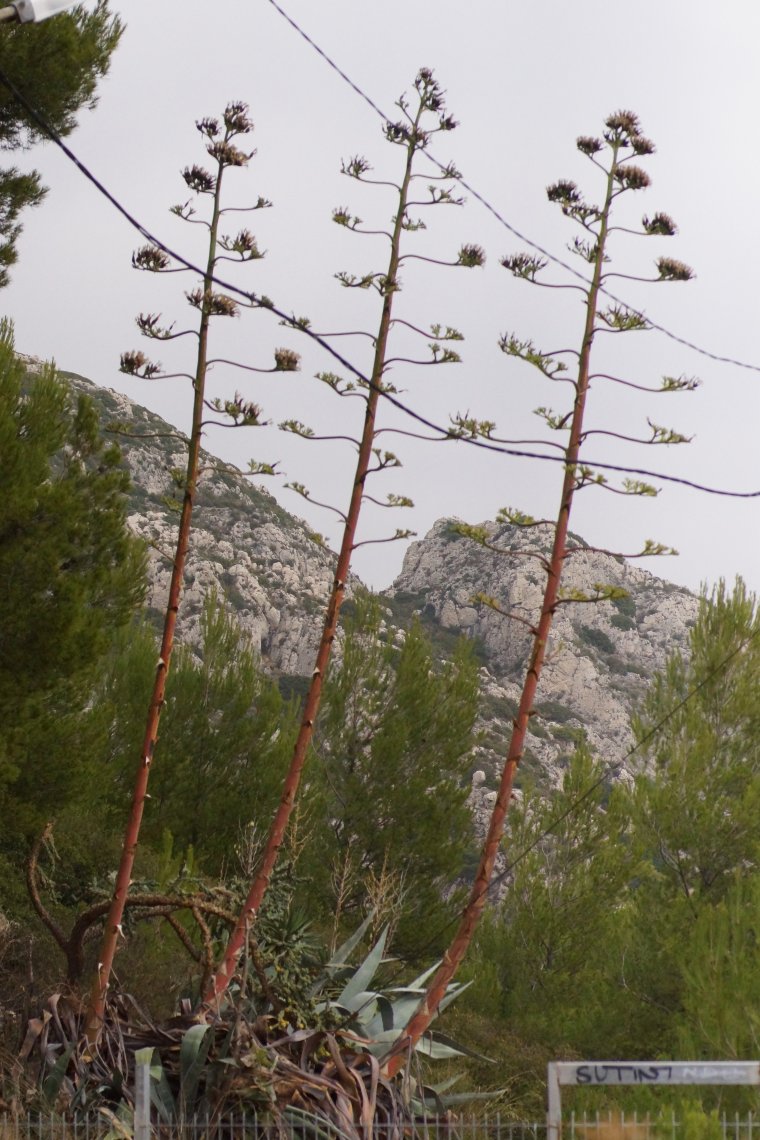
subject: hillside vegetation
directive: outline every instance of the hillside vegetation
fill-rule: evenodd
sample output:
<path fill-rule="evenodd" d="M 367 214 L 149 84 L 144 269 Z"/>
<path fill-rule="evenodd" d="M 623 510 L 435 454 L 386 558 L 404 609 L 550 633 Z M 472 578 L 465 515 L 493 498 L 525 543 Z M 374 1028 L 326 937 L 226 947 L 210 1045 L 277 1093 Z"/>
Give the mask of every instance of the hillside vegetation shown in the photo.
<path fill-rule="evenodd" d="M 464 1040 L 499 1063 L 468 1062 L 473 1086 L 503 1090 L 500 1105 L 515 1117 L 540 1113 L 545 1062 L 558 1056 L 743 1056 L 755 1049 L 760 1003 L 754 964 L 760 774 L 756 726 L 756 606 L 740 587 L 700 600 L 616 558 L 590 552 L 574 561 L 571 582 L 581 588 L 600 578 L 625 587 L 627 596 L 559 617 L 488 913 L 466 972 L 473 985 L 446 1021 Z M 260 935 L 290 979 L 283 1017 L 302 1018 L 306 982 L 321 952 L 371 913 L 375 934 L 388 922 L 394 953 L 413 966 L 429 964 L 445 942 L 492 797 L 491 783 L 513 712 L 526 639 L 491 609 L 473 604 L 476 586 L 527 606 L 537 585 L 524 567 L 471 543 L 444 519 L 410 548 L 393 589 L 373 600 L 355 579 L 308 769 L 307 785 Z M 263 491 L 226 469 L 208 475 L 199 498 L 197 538 L 188 563 L 187 599 L 139 866 L 136 895 L 203 898 L 210 907 L 238 896 L 255 861 L 297 723 L 300 682 L 331 573 L 332 555 Z M 4 768 L 5 810 L 12 801 L 17 822 L 3 837 L 3 1029 L 10 1045 L 23 1022 L 26 955 L 32 954 L 38 996 L 60 975 L 63 949 L 71 985 L 85 973 L 94 945 L 75 945 L 73 920 L 106 897 L 119 820 L 156 649 L 153 619 L 162 604 L 166 573 L 160 554 L 175 527 L 172 485 L 182 441 L 170 426 L 126 399 L 70 375 L 72 390 L 93 400 L 103 425 L 129 424 L 130 435 L 118 436 L 131 481 L 123 513 L 132 533 L 148 540 L 147 607 L 98 651 L 97 670 L 83 673 L 63 721 L 50 703 L 31 705 L 13 768 Z M 169 947 L 165 920 L 147 906 L 131 911 L 118 967 L 120 982 L 158 1015 L 171 1013 L 179 996 L 197 993 L 199 962 L 180 949 L 194 943 L 192 925 Z M 57 820 L 33 858 L 37 900 L 30 905 L 19 870 L 46 820 L 52 796 Z M 32 750 L 51 740 L 54 715 L 58 751 L 47 752 L 47 777 L 32 776 Z M 503 542 L 525 543 L 525 534 L 504 524 L 486 524 Z M 223 936 L 224 921 L 208 926 L 212 949 Z M 32 370 L 30 392 L 40 392 L 46 373 Z M 388 984 L 407 967 L 389 962 Z"/>

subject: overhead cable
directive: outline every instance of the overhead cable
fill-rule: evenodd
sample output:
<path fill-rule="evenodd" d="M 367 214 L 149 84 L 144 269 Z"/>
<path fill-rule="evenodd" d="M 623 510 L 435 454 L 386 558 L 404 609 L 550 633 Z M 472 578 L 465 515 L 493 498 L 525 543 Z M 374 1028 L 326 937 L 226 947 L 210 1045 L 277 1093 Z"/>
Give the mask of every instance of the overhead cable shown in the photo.
<path fill-rule="evenodd" d="M 504 217 L 502 212 L 458 172 L 452 177 L 508 231 L 551 262 L 563 269 L 588 287 L 592 283 L 574 267 L 524 234 Z M 631 313 L 644 319 L 649 327 L 677 343 L 714 362 L 727 364 L 742 369 L 760 373 L 760 365 L 713 352 L 675 333 L 648 317 L 644 311 L 637 309 L 602 285 L 600 291 L 612 301 L 623 306 Z M 284 9 L 276 0 L 267 0 L 271 5 L 349 87 L 386 123 L 392 119 L 379 107 Z M 426 150 L 424 155 L 442 172 L 447 172 L 450 168 Z"/>
<path fill-rule="evenodd" d="M 288 325 L 312 340 L 370 390 L 379 389 L 381 397 L 404 414 L 439 436 L 444 441 L 460 442 L 483 450 L 516 458 L 531 459 L 565 464 L 564 455 L 551 455 L 503 445 L 477 436 L 461 435 L 428 419 L 408 406 L 381 385 L 377 385 L 319 334 L 293 321 L 293 317 L 277 307 L 272 302 L 204 270 L 177 252 L 156 236 L 125 207 L 71 150 L 55 130 L 31 104 L 8 76 L 0 69 L 0 80 L 11 92 L 27 113 L 86 178 L 144 239 L 182 266 L 256 307 L 272 312 Z M 734 491 L 708 486 L 687 478 L 639 468 L 585 459 L 583 465 L 599 470 L 639 476 L 686 487 L 693 490 L 722 497 L 745 499 L 760 498 L 760 490 Z"/>

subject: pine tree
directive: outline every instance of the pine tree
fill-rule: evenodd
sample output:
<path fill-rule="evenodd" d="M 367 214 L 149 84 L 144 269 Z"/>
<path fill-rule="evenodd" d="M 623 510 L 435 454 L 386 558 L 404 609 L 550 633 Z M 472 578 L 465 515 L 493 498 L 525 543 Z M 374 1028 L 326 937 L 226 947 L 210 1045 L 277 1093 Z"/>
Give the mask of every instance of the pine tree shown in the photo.
<path fill-rule="evenodd" d="M 760 859 L 760 734 L 760 702 L 756 685 L 760 664 L 760 616 L 755 598 L 739 580 L 731 592 L 722 581 L 702 599 L 698 618 L 691 632 L 689 657 L 674 654 L 654 681 L 633 726 L 648 762 L 631 792 L 631 810 L 638 853 L 646 869 L 634 893 L 627 967 L 630 988 L 645 996 L 637 1012 L 643 1028 L 658 1049 L 677 1047 L 672 1033 L 677 1020 L 693 1047 L 719 1046 L 713 1029 L 700 1040 L 697 994 L 724 968 L 723 991 L 733 968 L 730 962 L 711 961 L 708 941 L 728 937 L 724 926 L 743 892 L 753 893 L 751 883 Z"/>
<path fill-rule="evenodd" d="M 367 903 L 368 879 L 378 882 L 383 875 L 395 878 L 401 894 L 394 920 L 397 925 L 395 951 L 409 955 L 438 948 L 435 933 L 444 927 L 453 907 L 443 897 L 461 871 L 472 840 L 472 819 L 467 803 L 471 750 L 475 741 L 474 725 L 478 709 L 478 672 L 470 644 L 463 638 L 453 659 L 437 667 L 432 648 L 418 621 L 413 622 L 397 645 L 383 625 L 378 601 L 365 597 L 346 624 L 341 660 L 329 674 L 316 739 L 317 762 L 322 764 L 326 786 L 325 825 L 331 838 L 332 867 L 353 874 L 353 891 L 346 891 L 341 906 L 348 912 Z"/>
<path fill-rule="evenodd" d="M 510 812 L 509 855 L 515 864 L 502 902 L 489 914 L 477 954 L 487 955 L 498 989 L 498 1014 L 520 1038 L 553 1051 L 568 1048 L 582 1056 L 630 1055 L 624 988 L 621 984 L 621 952 L 626 940 L 626 908 L 637 869 L 630 833 L 630 815 L 624 797 L 609 790 L 603 763 L 592 758 L 585 743 L 571 757 L 560 788 L 548 797 L 529 785 Z"/>
<path fill-rule="evenodd" d="M 509 855 L 515 862 L 514 877 L 501 905 L 485 920 L 469 971 L 499 994 L 496 1015 L 532 1049 L 567 1050 L 579 1055 L 676 1056 L 698 1060 L 743 1058 L 756 1053 L 760 1006 L 756 981 L 760 787 L 757 680 L 760 646 L 757 604 L 740 581 L 731 592 L 722 582 L 702 601 L 687 655 L 674 654 L 652 684 L 633 723 L 643 767 L 630 790 L 620 783 L 609 791 L 603 765 L 577 756 L 566 774 L 562 789 L 546 801 L 529 794 L 510 811 Z M 745 1110 L 748 1103 L 737 1094 L 731 1101 Z"/>
<path fill-rule="evenodd" d="M 263 831 L 274 809 L 293 739 L 294 711 L 284 703 L 275 681 L 265 675 L 257 656 L 225 606 L 213 592 L 205 601 L 200 624 L 200 643 L 177 649 L 162 721 L 161 764 L 156 768 L 151 785 L 151 809 L 141 831 L 142 842 L 159 849 L 168 830 L 180 852 L 192 846 L 198 870 L 213 876 L 221 875 L 244 828 L 252 824 Z M 144 717 L 144 692 L 149 687 L 158 649 L 152 629 L 144 627 L 123 638 L 95 699 L 94 711 L 104 718 L 107 736 L 106 761 L 114 775 L 107 797 L 114 809 L 123 804 L 132 780 L 134 739 Z"/>
<path fill-rule="evenodd" d="M 97 84 L 108 72 L 111 57 L 124 29 L 119 18 L 111 14 L 106 0 L 99 0 L 93 10 L 88 12 L 81 6 L 43 22 L 20 25 L 5 24 L 0 42 L 0 80 L 5 75 L 57 135 L 66 136 L 75 128 L 79 110 L 95 106 Z M 17 218 L 24 208 L 39 204 L 46 192 L 36 171 L 24 175 L 15 168 L 0 169 L 0 288 L 8 283 L 8 269 L 17 259 L 16 242 L 22 230 Z M 0 147 L 5 151 L 23 150 L 48 137 L 40 123 L 29 114 L 6 84 L 0 81 Z"/>
<path fill-rule="evenodd" d="M 13 350 L 12 330 L 5 323 L 0 331 L 0 580 L 3 589 L 0 610 L 0 782 L 5 838 L 37 830 L 49 811 L 66 803 L 85 776 L 75 744 L 84 728 L 80 722 L 99 664 L 116 630 L 127 622 L 144 593 L 144 551 L 126 528 L 127 475 L 119 466 L 119 449 L 103 445 L 94 408 L 85 396 L 75 397 L 50 365 L 30 377 Z"/>
<path fill-rule="evenodd" d="M 757 1056 L 760 1043 L 760 971 L 758 967 L 758 948 L 760 944 L 760 872 L 738 868 L 729 887 L 717 905 L 703 909 L 693 927 L 687 944 L 682 950 L 679 973 L 683 986 L 681 1009 L 675 1019 L 675 1055 L 702 1060 L 715 1059 L 731 1060 Z"/>

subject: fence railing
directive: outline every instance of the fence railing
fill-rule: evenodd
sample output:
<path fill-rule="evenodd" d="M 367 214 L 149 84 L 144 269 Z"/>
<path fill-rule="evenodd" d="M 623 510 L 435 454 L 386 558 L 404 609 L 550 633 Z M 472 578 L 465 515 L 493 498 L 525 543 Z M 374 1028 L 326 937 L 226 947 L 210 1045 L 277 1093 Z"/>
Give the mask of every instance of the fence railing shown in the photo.
<path fill-rule="evenodd" d="M 220 1119 L 198 1117 L 166 1123 L 151 1120 L 148 1125 L 150 1140 L 358 1140 L 445 1140 L 547 1140 L 546 1122 L 520 1123 L 494 1116 L 486 1117 L 453 1116 L 388 1125 L 377 1122 L 365 1126 L 357 1125 L 349 1135 L 327 1121 L 319 1122 L 312 1116 L 286 1112 L 275 1120 L 269 1114 L 227 1113 Z M 696 1131 L 693 1124 L 664 1113 L 651 1116 L 618 1113 L 583 1116 L 570 1113 L 561 1122 L 561 1140 L 760 1140 L 760 1115 L 730 1116 L 705 1115 Z M 134 1119 L 102 1108 L 97 1115 L 64 1117 L 53 1114 L 0 1114 L 0 1140 L 136 1140 Z"/>
<path fill-rule="evenodd" d="M 679 1119 L 675 1113 L 661 1112 L 654 1115 L 615 1113 L 598 1113 L 591 1116 L 571 1113 L 564 1118 L 561 1126 L 562 1140 L 690 1140 L 690 1135 L 698 1131 L 701 1140 L 760 1140 L 760 1117 L 750 1113 L 745 1115 L 713 1114 L 708 1113 L 701 1117 L 699 1127 L 695 1129 L 694 1123 Z"/>

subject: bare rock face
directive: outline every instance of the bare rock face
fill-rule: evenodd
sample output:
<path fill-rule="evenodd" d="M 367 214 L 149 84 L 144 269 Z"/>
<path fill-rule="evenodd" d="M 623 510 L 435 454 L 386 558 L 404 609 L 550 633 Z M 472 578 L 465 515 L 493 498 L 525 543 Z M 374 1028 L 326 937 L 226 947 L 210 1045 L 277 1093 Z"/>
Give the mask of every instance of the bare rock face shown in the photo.
<path fill-rule="evenodd" d="M 199 483 L 193 516 L 193 527 L 178 625 L 178 637 L 190 643 L 196 642 L 203 602 L 213 588 L 226 599 L 242 629 L 249 635 L 266 668 L 277 674 L 310 675 L 321 629 L 321 615 L 334 573 L 334 554 L 320 544 L 305 523 L 284 511 L 264 488 L 252 484 L 245 476 L 205 453 L 201 462 L 205 472 Z M 149 608 L 158 618 L 166 605 L 179 516 L 178 481 L 186 468 L 186 440 L 169 424 L 121 394 L 98 387 L 80 377 L 67 375 L 70 384 L 94 398 L 105 424 L 120 429 L 117 438 L 132 480 L 130 527 L 148 543 L 150 562 Z"/>
<path fill-rule="evenodd" d="M 563 590 L 593 593 L 597 583 L 622 587 L 625 598 L 593 604 L 562 604 L 558 607 L 521 772 L 532 774 L 544 786 L 556 785 L 575 745 L 583 736 L 606 762 L 621 762 L 616 772 L 623 779 L 637 768 L 637 757 L 628 755 L 631 745 L 630 712 L 671 651 L 687 652 L 689 631 L 697 612 L 698 600 L 687 591 L 608 554 L 595 552 L 575 535 L 563 580 Z M 459 635 L 471 638 L 481 664 L 483 742 L 472 759 L 472 801 L 478 825 L 486 819 L 503 761 L 531 642 L 529 628 L 474 600 L 476 595 L 490 595 L 502 609 L 532 623 L 540 608 L 545 576 L 538 559 L 548 553 L 552 530 L 485 523 L 489 536 L 506 554 L 492 553 L 457 532 L 452 521 L 443 519 L 421 540 L 410 545 L 400 575 L 383 596 L 388 634 L 400 639 L 410 618 L 416 613 L 441 656 L 450 654 Z M 286 513 L 266 491 L 211 456 L 203 456 L 206 473 L 199 485 L 178 633 L 187 642 L 195 642 L 204 599 L 213 588 L 225 597 L 270 671 L 277 675 L 310 676 L 336 557 L 316 540 L 305 523 Z M 178 518 L 178 480 L 186 463 L 186 442 L 177 430 L 127 398 L 69 374 L 69 382 L 95 399 L 105 424 L 121 425 L 120 444 L 133 481 L 130 526 L 149 543 L 151 562 L 150 608 L 159 616 L 165 605 Z"/>
<path fill-rule="evenodd" d="M 566 561 L 562 592 L 593 595 L 597 584 L 620 587 L 629 595 L 614 601 L 560 604 L 556 613 L 526 753 L 525 768 L 540 773 L 543 782 L 556 783 L 575 742 L 582 732 L 596 752 L 608 762 L 621 761 L 620 776 L 636 769 L 636 756 L 626 756 L 631 746 L 630 714 L 652 674 L 662 668 L 669 653 L 688 650 L 688 637 L 698 609 L 698 599 L 689 592 L 609 554 L 592 551 L 577 535 L 571 542 L 576 551 Z M 487 779 L 480 784 L 479 798 L 503 759 L 503 750 L 517 703 L 531 639 L 528 627 L 473 599 L 478 594 L 491 596 L 501 609 L 532 622 L 540 611 L 545 576 L 538 559 L 548 555 L 552 534 L 549 526 L 528 529 L 493 523 L 484 524 L 491 541 L 506 553 L 495 554 L 456 532 L 453 520 L 439 520 L 424 539 L 411 545 L 389 597 L 418 600 L 420 610 L 449 630 L 458 630 L 475 639 L 482 652 L 485 725 L 490 741 L 479 764 Z"/>

